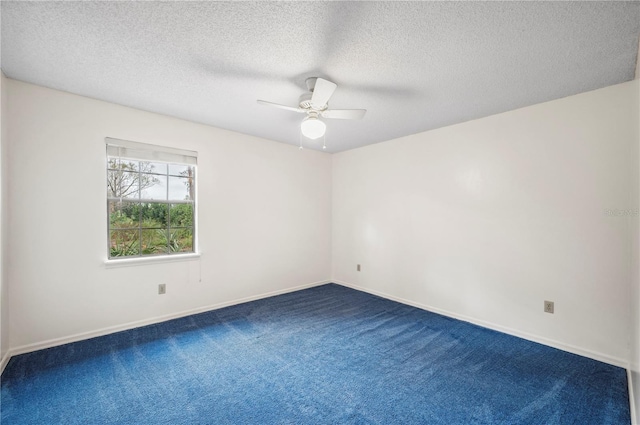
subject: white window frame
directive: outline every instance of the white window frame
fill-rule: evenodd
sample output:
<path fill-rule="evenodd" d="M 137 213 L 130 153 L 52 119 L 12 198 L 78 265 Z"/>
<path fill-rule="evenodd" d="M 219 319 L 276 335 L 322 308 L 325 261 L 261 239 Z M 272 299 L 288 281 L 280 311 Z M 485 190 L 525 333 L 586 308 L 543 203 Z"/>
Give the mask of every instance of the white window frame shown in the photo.
<path fill-rule="evenodd" d="M 197 167 L 197 152 L 193 151 L 112 138 L 108 137 L 105 139 L 106 149 L 106 161 L 105 170 L 107 178 L 109 174 L 109 158 L 117 157 L 134 161 L 144 161 L 192 166 L 194 170 L 194 182 L 193 201 L 184 201 L 170 200 L 168 195 L 166 200 L 149 200 L 138 198 L 139 203 L 164 203 L 171 204 L 188 203 L 193 205 L 193 232 L 192 251 L 171 253 L 147 254 L 140 252 L 136 255 L 128 256 L 117 256 L 111 257 L 111 228 L 109 208 L 109 202 L 116 200 L 109 197 L 108 189 L 105 197 L 107 205 L 107 243 L 106 262 L 107 266 L 121 266 L 169 261 L 199 259 L 197 228 L 198 230 L 197 215 L 197 190 L 198 186 L 197 181 L 198 176 Z M 105 180 L 105 189 L 109 186 Z M 166 229 L 171 230 L 170 223 Z M 138 229 L 142 229 L 141 222 Z M 169 174 L 167 169 L 167 179 Z"/>

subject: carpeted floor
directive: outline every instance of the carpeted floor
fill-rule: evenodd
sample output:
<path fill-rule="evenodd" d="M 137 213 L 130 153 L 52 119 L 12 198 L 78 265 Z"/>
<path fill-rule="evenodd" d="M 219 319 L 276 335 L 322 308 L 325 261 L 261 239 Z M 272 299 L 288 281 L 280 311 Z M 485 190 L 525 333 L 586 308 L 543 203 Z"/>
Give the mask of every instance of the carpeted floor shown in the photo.
<path fill-rule="evenodd" d="M 1 424 L 447 424 L 630 424 L 626 371 L 606 364 L 346 288 L 331 284 L 58 347 L 13 357 L 1 378 Z"/>

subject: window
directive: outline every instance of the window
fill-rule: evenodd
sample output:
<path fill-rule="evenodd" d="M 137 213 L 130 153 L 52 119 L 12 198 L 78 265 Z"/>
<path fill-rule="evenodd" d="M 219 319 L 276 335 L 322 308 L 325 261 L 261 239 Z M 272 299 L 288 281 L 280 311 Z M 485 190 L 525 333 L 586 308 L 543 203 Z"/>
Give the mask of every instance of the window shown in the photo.
<path fill-rule="evenodd" d="M 107 138 L 107 195 L 109 250 L 109 259 L 169 255 L 195 252 L 196 231 L 195 224 L 196 170 L 197 152 L 188 151 Z"/>

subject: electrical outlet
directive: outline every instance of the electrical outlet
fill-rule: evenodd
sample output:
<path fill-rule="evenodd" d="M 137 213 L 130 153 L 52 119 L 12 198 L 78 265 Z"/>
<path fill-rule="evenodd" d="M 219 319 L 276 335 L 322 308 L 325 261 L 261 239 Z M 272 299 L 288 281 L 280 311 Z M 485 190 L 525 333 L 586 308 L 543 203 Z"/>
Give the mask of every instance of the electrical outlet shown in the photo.
<path fill-rule="evenodd" d="M 361 270 L 361 265 L 359 264 L 357 264 L 357 271 L 360 272 Z"/>
<path fill-rule="evenodd" d="M 554 302 L 550 301 L 544 301 L 544 312 L 553 314 L 554 312 Z"/>
<path fill-rule="evenodd" d="M 163 283 L 158 285 L 158 294 L 166 294 L 166 284 Z"/>

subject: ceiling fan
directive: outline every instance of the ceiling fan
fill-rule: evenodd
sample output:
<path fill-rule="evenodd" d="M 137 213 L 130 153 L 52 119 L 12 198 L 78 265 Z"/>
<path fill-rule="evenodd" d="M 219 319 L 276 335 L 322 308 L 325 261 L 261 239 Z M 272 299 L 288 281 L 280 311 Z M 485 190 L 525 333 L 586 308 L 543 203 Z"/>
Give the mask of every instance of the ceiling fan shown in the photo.
<path fill-rule="evenodd" d="M 328 109 L 328 102 L 338 86 L 334 83 L 319 77 L 311 77 L 306 79 L 306 84 L 310 92 L 300 96 L 298 107 L 292 107 L 261 100 L 256 101 L 260 104 L 271 106 L 299 113 L 307 114 L 301 124 L 301 128 L 302 134 L 311 139 L 317 139 L 323 136 L 326 130 L 326 124 L 319 118 L 342 119 L 361 119 L 367 111 L 363 109 Z"/>

